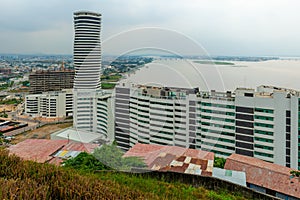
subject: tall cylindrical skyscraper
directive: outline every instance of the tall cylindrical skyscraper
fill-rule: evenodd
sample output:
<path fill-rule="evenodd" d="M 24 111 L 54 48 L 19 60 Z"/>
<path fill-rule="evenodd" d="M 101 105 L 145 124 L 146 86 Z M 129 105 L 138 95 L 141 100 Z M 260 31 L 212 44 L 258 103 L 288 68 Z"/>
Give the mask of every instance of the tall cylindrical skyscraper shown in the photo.
<path fill-rule="evenodd" d="M 74 13 L 74 27 L 75 31 L 74 40 L 74 49 L 73 56 L 75 72 L 74 85 L 73 122 L 73 126 L 78 130 L 82 130 L 90 132 L 96 132 L 97 125 L 96 118 L 96 99 L 97 93 L 101 87 L 100 85 L 101 67 L 101 40 L 100 36 L 101 28 L 101 14 L 88 11 L 79 11 Z"/>
<path fill-rule="evenodd" d="M 74 28 L 75 30 L 73 59 L 74 61 L 75 74 L 74 85 L 74 90 L 96 90 L 101 87 L 100 83 L 101 67 L 101 40 L 100 36 L 101 28 L 101 14 L 93 12 L 87 11 L 79 11 L 74 13 Z"/>

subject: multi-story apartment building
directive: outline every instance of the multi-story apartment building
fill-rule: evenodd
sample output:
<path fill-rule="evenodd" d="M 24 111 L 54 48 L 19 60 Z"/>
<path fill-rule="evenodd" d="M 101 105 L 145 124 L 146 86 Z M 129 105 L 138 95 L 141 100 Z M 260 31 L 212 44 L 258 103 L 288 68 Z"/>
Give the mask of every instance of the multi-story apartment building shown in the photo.
<path fill-rule="evenodd" d="M 61 71 L 38 71 L 30 74 L 29 76 L 29 80 L 30 84 L 29 91 L 30 94 L 40 94 L 44 92 L 53 91 L 59 91 L 63 89 L 69 89 L 73 88 L 74 78 L 74 76 L 75 72 L 71 70 L 63 70 Z"/>
<path fill-rule="evenodd" d="M 25 114 L 35 117 L 52 117 L 54 118 L 59 117 L 63 117 L 72 116 L 73 110 L 73 93 L 72 89 L 66 89 L 61 91 L 45 92 L 41 94 L 35 94 L 27 95 L 25 98 Z"/>
<path fill-rule="evenodd" d="M 199 91 L 199 89 L 174 88 L 143 86 L 129 86 L 123 85 L 116 88 L 115 111 L 115 138 L 120 148 L 127 150 L 137 142 L 154 144 L 171 145 L 193 148 L 211 151 L 220 156 L 226 157 L 234 153 L 260 158 L 260 159 L 289 167 L 296 168 L 300 166 L 299 160 L 300 158 L 298 122 L 299 120 L 300 92 L 289 89 L 279 88 L 268 86 L 259 86 L 256 91 L 253 89 L 237 88 L 234 92 L 219 92 L 213 91 L 209 92 Z"/>
<path fill-rule="evenodd" d="M 112 140 L 114 139 L 110 136 L 113 134 L 108 135 L 108 133 L 113 133 L 114 129 L 113 118 L 113 104 L 111 94 L 107 92 L 103 91 L 99 91 L 92 93 L 91 91 L 87 92 L 82 91 L 81 93 L 77 92 L 77 97 L 74 101 L 73 115 L 74 127 L 78 130 L 84 130 L 89 132 L 98 133 L 110 138 Z"/>

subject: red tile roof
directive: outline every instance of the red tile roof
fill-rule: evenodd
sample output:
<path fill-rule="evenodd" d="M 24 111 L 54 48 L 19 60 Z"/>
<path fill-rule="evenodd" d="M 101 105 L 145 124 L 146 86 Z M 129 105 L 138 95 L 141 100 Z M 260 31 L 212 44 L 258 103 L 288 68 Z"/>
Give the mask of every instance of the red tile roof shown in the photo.
<path fill-rule="evenodd" d="M 201 158 L 209 160 L 214 160 L 214 153 L 209 152 L 205 151 L 202 151 L 194 149 L 187 149 L 184 154 L 186 156 L 190 157 Z"/>
<path fill-rule="evenodd" d="M 99 146 L 98 144 L 84 143 L 71 142 L 62 147 L 61 151 L 79 151 L 83 152 L 92 153 L 95 148 Z M 60 157 L 52 157 L 52 159 L 48 161 L 48 163 L 60 166 L 64 159 Z"/>
<path fill-rule="evenodd" d="M 277 191 L 281 193 L 300 198 L 300 183 L 299 178 L 290 178 L 290 171 L 293 169 L 275 164 L 269 163 L 256 158 L 234 154 L 233 154 L 227 158 L 225 165 L 225 169 L 240 171 L 244 171 L 246 174 L 246 182 L 257 185 L 261 187 L 268 188 Z"/>
<path fill-rule="evenodd" d="M 169 171 L 184 172 L 188 173 L 192 171 L 196 174 L 205 174 L 201 172 L 207 171 L 206 175 L 212 175 L 212 168 L 214 157 L 214 153 L 199 150 L 183 148 L 184 147 L 171 146 L 167 146 L 148 144 L 142 144 L 138 143 L 133 146 L 130 150 L 125 153 L 124 157 L 133 156 L 140 157 L 144 159 L 144 161 L 150 169 L 164 171 Z M 200 169 L 195 171 L 194 168 Z"/>
<path fill-rule="evenodd" d="M 73 151 L 84 151 L 88 153 L 94 152 L 93 151 L 94 149 L 99 146 L 98 144 L 86 143 L 79 143 L 75 142 L 71 142 L 69 143 L 62 148 L 62 150 Z"/>
<path fill-rule="evenodd" d="M 84 151 L 90 153 L 94 150 L 93 149 L 99 146 L 98 144 L 81 143 L 71 142 L 68 143 L 68 140 L 59 140 L 39 139 L 28 139 L 15 145 L 10 146 L 9 148 L 10 154 L 14 154 L 20 157 L 25 160 L 31 160 L 42 163 L 48 162 L 50 163 L 59 165 L 63 160 L 60 158 L 55 158 L 54 159 L 53 154 L 60 150 L 73 151 Z"/>
<path fill-rule="evenodd" d="M 15 145 L 10 146 L 9 148 L 10 154 L 14 154 L 20 157 L 25 160 L 32 160 L 38 162 L 43 163 L 51 159 L 52 158 L 51 154 L 52 154 L 59 150 L 65 145 L 69 142 L 66 140 L 58 140 L 38 139 L 28 139 Z"/>

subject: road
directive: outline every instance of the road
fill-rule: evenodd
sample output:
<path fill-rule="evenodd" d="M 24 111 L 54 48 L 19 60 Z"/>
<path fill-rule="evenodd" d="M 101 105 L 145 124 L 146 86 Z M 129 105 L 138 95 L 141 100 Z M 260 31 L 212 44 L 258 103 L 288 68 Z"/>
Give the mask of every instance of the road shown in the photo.
<path fill-rule="evenodd" d="M 71 119 L 61 120 L 61 119 L 59 120 L 48 122 L 41 121 L 29 118 L 24 116 L 20 116 L 16 114 L 17 111 L 13 112 L 10 112 L 11 116 L 11 119 L 19 122 L 28 123 L 28 126 L 15 130 L 5 133 L 4 132 L 4 136 L 14 136 L 23 133 L 27 131 L 36 129 L 42 126 L 49 124 L 55 124 L 65 122 L 70 122 L 74 121 Z"/>

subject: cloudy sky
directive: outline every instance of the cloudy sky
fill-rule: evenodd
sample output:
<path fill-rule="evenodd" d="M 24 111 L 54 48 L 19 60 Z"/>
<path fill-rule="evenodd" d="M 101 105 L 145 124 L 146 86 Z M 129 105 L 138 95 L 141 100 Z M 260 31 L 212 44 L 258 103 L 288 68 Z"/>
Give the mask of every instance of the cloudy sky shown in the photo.
<path fill-rule="evenodd" d="M 270 56 L 300 56 L 300 0 L 174 0 L 53 0 L 49 1 L 33 0 L 0 0 L 0 53 L 35 53 L 58 54 L 72 54 L 73 38 L 73 12 L 79 10 L 88 10 L 100 12 L 103 16 L 102 27 L 102 38 L 104 43 L 120 33 L 152 27 L 162 30 L 167 30 L 163 39 L 158 39 L 160 44 L 166 43 L 174 45 L 177 49 L 184 48 L 188 49 L 189 45 L 179 44 L 177 36 L 166 38 L 168 30 L 171 34 L 178 34 L 196 42 L 200 46 L 210 55 L 234 55 L 255 56 L 259 55 Z M 154 34 L 136 31 L 127 41 L 134 43 L 134 38 L 146 39 Z"/>

